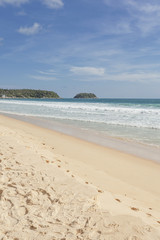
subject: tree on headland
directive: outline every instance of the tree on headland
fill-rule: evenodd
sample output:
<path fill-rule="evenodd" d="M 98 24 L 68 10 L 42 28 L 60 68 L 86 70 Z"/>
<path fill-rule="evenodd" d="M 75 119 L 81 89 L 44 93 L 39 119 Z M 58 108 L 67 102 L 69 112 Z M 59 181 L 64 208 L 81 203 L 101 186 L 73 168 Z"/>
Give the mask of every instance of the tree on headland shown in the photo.
<path fill-rule="evenodd" d="M 97 98 L 97 96 L 93 93 L 80 93 L 76 95 L 75 94 L 74 98 Z"/>
<path fill-rule="evenodd" d="M 27 89 L 0 89 L 0 98 L 30 98 L 60 98 L 57 93 L 56 93 L 52 91 L 41 90 Z"/>

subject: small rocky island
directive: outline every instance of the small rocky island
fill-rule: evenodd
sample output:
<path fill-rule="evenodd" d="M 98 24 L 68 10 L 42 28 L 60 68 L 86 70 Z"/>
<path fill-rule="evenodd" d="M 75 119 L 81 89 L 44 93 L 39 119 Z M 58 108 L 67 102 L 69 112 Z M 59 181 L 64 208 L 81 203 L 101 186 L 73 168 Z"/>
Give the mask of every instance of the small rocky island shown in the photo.
<path fill-rule="evenodd" d="M 56 98 L 56 99 L 60 98 L 58 94 L 52 91 L 41 90 L 25 89 L 0 89 L 0 98 Z"/>
<path fill-rule="evenodd" d="M 75 96 L 73 97 L 76 98 L 97 98 L 97 96 L 95 94 L 91 93 L 80 93 Z"/>

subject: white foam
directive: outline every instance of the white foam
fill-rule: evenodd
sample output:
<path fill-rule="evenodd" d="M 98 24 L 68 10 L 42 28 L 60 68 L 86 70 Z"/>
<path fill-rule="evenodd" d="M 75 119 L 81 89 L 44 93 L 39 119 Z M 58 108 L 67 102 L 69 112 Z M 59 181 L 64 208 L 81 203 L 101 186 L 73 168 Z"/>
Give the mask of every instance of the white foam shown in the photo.
<path fill-rule="evenodd" d="M 139 129 L 141 129 L 141 135 L 146 134 L 145 138 L 151 139 L 150 138 L 149 134 L 155 136 L 156 132 L 160 130 L 160 108 L 158 105 L 132 104 L 113 103 L 91 102 L 64 101 L 58 100 L 53 101 L 45 100 L 30 100 L 0 99 L 0 112 L 4 113 L 13 114 L 17 114 L 22 116 L 26 116 L 43 117 L 50 119 L 57 119 L 66 121 L 70 121 L 74 124 L 80 127 L 82 126 L 86 128 L 86 129 L 93 128 L 99 131 L 104 131 L 104 132 L 112 130 L 116 135 L 116 130 L 118 136 L 124 136 L 124 131 L 126 136 L 131 136 L 131 132 L 135 138 L 137 133 L 139 140 L 141 137 L 138 133 Z M 160 146 L 160 140 L 156 135 L 157 141 Z M 146 132 L 151 130 L 152 134 Z M 135 130 L 136 134 L 134 134 Z M 142 139 L 144 139 L 143 135 Z"/>

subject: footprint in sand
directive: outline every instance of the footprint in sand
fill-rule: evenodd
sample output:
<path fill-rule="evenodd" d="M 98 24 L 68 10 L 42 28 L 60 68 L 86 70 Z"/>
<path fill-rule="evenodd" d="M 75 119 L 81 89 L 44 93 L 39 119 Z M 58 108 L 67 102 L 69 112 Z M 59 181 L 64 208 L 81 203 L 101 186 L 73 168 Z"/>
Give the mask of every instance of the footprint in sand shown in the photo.
<path fill-rule="evenodd" d="M 109 224 L 105 229 L 105 233 L 107 234 L 109 234 L 113 233 L 118 232 L 119 225 L 115 223 L 111 223 L 113 224 Z"/>
<path fill-rule="evenodd" d="M 28 210 L 25 206 L 20 206 L 17 210 L 17 214 L 20 216 L 24 216 L 24 215 L 28 214 L 29 211 Z"/>
<path fill-rule="evenodd" d="M 102 190 L 98 190 L 99 194 L 100 193 L 104 192 Z"/>
<path fill-rule="evenodd" d="M 150 232 L 151 232 L 151 227 L 147 225 L 144 227 L 144 229 L 145 231 Z"/>
<path fill-rule="evenodd" d="M 153 216 L 149 213 L 147 213 L 145 214 L 149 217 Z"/>
<path fill-rule="evenodd" d="M 0 199 L 1 201 L 3 191 L 4 190 L 0 189 Z"/>
<path fill-rule="evenodd" d="M 136 236 L 130 236 L 130 237 L 125 240 L 141 240 Z"/>
<path fill-rule="evenodd" d="M 89 235 L 90 238 L 88 239 L 96 240 L 101 239 L 99 238 L 101 234 L 98 232 L 100 231 L 96 232 L 98 231 L 93 231 L 93 229 Z"/>
<path fill-rule="evenodd" d="M 131 210 L 135 211 L 139 211 L 139 209 L 134 207 L 131 207 L 130 206 Z"/>

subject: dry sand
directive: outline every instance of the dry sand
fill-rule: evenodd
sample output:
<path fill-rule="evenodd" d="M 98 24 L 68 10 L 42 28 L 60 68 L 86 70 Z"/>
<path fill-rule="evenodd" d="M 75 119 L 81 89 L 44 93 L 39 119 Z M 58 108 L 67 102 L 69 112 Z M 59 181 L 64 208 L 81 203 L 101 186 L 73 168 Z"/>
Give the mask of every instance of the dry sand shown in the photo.
<path fill-rule="evenodd" d="M 111 240 L 160 240 L 160 166 L 156 163 L 135 157 L 124 153 L 83 141 L 79 139 L 45 129 L 13 119 L 11 119 L 0 115 L 0 239 L 27 240 L 39 239 L 50 240 L 68 240 L 81 239 L 85 240 L 89 239 L 94 240 L 102 239 Z"/>

